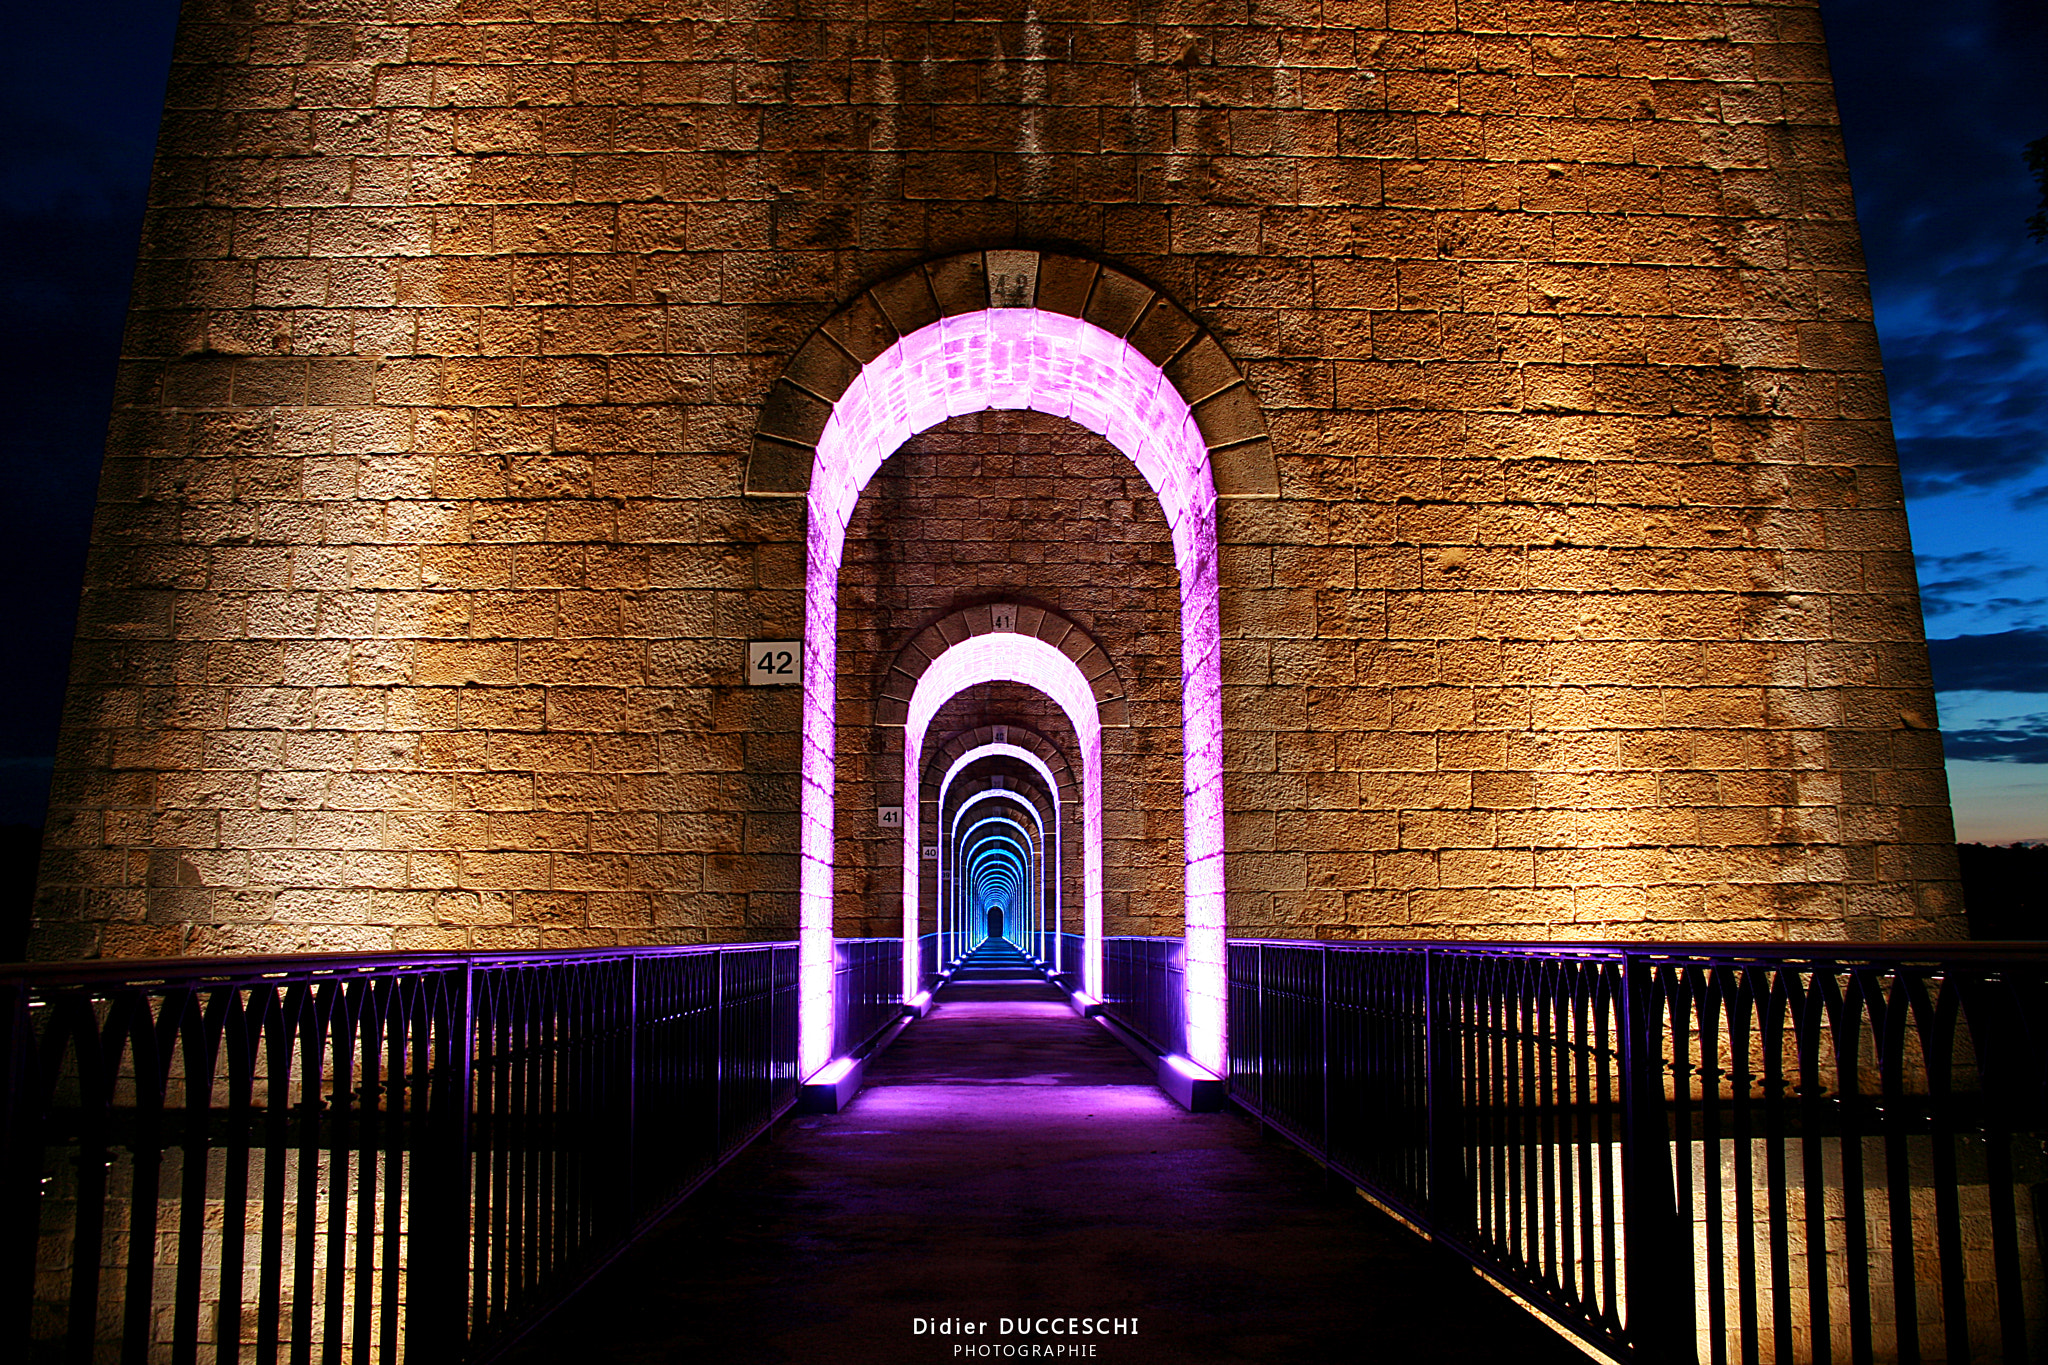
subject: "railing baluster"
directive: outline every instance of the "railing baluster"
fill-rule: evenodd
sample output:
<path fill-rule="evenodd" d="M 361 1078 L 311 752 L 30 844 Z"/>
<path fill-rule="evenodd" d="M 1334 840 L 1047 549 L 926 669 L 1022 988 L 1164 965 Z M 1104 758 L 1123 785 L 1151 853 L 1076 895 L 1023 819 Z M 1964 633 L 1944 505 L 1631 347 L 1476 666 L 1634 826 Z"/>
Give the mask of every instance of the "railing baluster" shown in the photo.
<path fill-rule="evenodd" d="M 1908 1140 L 1909 1121 L 1904 1098 L 1906 1047 L 1910 1034 L 1909 971 L 1895 972 L 1886 1001 L 1883 1034 L 1877 1045 L 1883 1107 L 1878 1124 L 1884 1136 L 1886 1203 L 1895 1330 L 1894 1359 L 1901 1365 L 1919 1365 L 1921 1351 L 1916 1283 L 1917 1273 Z"/>
<path fill-rule="evenodd" d="M 1665 1016 L 1657 998 L 1652 965 L 1638 954 L 1627 954 L 1622 962 L 1620 1006 L 1622 1140 L 1628 1340 L 1645 1359 L 1659 1364 L 1693 1359 L 1691 1298 L 1678 1292 L 1670 1267 L 1675 1259 L 1690 1267 L 1691 1257 L 1680 1250 L 1680 1238 L 1689 1246 L 1689 1229 L 1677 1223 L 1672 1211 L 1672 1169 L 1658 1021 Z M 1677 1093 L 1683 1094 L 1689 1084 L 1682 1070 L 1675 1075 Z M 1681 1126 L 1687 1121 L 1682 1106 L 1676 1115 Z M 1681 1183 L 1690 1179 L 1683 1165 L 1679 1166 Z M 1675 1006 L 1670 1017 L 1683 1017 Z"/>

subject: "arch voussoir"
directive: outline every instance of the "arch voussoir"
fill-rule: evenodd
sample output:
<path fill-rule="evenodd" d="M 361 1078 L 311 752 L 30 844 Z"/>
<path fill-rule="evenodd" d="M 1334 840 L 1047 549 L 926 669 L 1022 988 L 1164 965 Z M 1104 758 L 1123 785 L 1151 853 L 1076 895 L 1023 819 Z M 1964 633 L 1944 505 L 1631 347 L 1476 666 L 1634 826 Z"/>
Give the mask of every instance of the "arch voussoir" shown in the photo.
<path fill-rule="evenodd" d="M 894 656 L 878 684 L 874 723 L 891 729 L 904 725 L 918 679 L 948 650 L 972 638 L 1000 632 L 1027 635 L 1051 645 L 1073 661 L 1099 703 L 1120 702 L 1125 695 L 1125 683 L 1112 658 L 1085 629 L 1064 616 L 1041 607 L 1009 602 L 981 603 L 956 610 L 921 629 Z M 1011 612 L 1011 625 L 998 628 L 995 617 L 999 608 Z M 1128 722 L 1121 707 L 1118 720 L 1103 723 L 1120 727 Z"/>

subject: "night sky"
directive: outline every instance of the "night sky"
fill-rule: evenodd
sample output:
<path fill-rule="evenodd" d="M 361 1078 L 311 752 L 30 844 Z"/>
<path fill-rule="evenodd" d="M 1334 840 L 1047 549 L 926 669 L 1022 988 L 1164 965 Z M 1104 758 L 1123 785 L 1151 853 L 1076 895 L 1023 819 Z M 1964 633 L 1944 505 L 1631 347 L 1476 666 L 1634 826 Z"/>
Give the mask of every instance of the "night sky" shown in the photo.
<path fill-rule="evenodd" d="M 2021 150 L 2048 133 L 2048 3 L 2038 0 L 1823 0 L 1918 556 L 1960 838 L 1991 842 L 2048 838 L 2048 244 L 2031 240 L 2025 222 L 2040 200 Z M 8 5 L 9 44 L 0 63 L 0 304 L 11 324 L 0 335 L 0 401 L 15 417 L 0 456 L 0 579 L 9 585 L 13 650 L 0 695 L 0 823 L 41 824 L 113 375 L 175 19 L 176 0 L 97 0 L 91 5 L 23 4 Z"/>

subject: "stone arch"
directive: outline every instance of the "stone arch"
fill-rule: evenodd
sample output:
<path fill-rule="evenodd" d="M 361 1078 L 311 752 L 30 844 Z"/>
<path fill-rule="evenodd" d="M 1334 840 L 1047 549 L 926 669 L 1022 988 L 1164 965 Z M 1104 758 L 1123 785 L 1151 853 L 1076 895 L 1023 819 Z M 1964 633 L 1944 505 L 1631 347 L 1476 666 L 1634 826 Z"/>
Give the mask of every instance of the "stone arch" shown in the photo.
<path fill-rule="evenodd" d="M 964 640 L 1002 630 L 1037 637 L 1073 660 L 1095 696 L 1102 724 L 1108 728 L 1128 725 L 1127 690 L 1112 658 L 1085 629 L 1061 614 L 1027 603 L 999 601 L 956 610 L 921 630 L 899 650 L 881 682 L 875 708 L 876 725 L 901 728 L 919 677 L 948 649 Z"/>
<path fill-rule="evenodd" d="M 1069 969 L 1059 952 L 1064 928 L 1065 805 L 1081 810 L 1081 785 L 1062 748 L 1031 727 L 1007 723 L 981 726 L 956 734 L 933 752 L 925 766 L 918 796 L 921 821 L 928 813 L 934 830 L 945 829 L 948 798 L 956 782 L 967 786 L 978 780 L 964 775 L 969 764 L 985 759 L 1006 760 L 1036 777 L 1043 786 L 1051 827 L 1048 879 L 1052 905 L 1054 961 L 1061 972 Z M 939 855 L 934 873 L 940 889 L 944 887 L 949 863 L 946 841 L 941 837 L 936 847 Z M 940 895 L 934 895 L 934 911 L 942 919 L 944 906 Z"/>
<path fill-rule="evenodd" d="M 1270 498 L 1279 496 L 1277 469 L 1262 410 L 1241 370 L 1218 339 L 1166 295 L 1117 268 L 1069 254 L 1014 249 L 964 253 L 927 263 L 871 286 L 824 322 L 799 347 L 766 396 L 748 459 L 743 491 L 751 497 L 802 497 L 808 493 L 820 438 L 835 406 L 864 368 L 904 339 L 941 320 L 991 310 L 1026 310 L 1082 320 L 1126 344 L 1164 373 L 1189 406 L 1202 433 L 1218 498 Z"/>
<path fill-rule="evenodd" d="M 1089 990 L 1099 992 L 1102 918 L 1102 728 L 1092 687 L 1073 659 L 1040 638 L 1014 631 L 995 631 L 962 641 L 934 658 L 920 676 L 908 705 L 903 748 L 903 790 L 916 791 L 923 768 L 922 740 L 927 726 L 945 702 L 966 688 L 996 679 L 1018 682 L 1042 692 L 1064 712 L 1081 754 L 1084 980 Z M 922 825 L 921 803 L 906 803 L 903 809 L 904 871 L 902 889 L 905 943 L 914 943 L 918 937 L 923 865 L 917 855 Z M 906 960 L 906 989 L 911 984 Z"/>
<path fill-rule="evenodd" d="M 1127 687 L 1112 657 L 1087 630 L 1060 613 L 1030 603 L 999 600 L 959 609 L 925 626 L 898 650 L 880 684 L 874 713 L 877 726 L 902 728 L 918 681 L 944 651 L 965 640 L 1002 631 L 1028 635 L 1049 644 L 1073 661 L 1095 696 L 1100 723 L 1106 728 L 1128 725 Z M 1056 819 L 1062 796 L 1081 800 L 1080 783 L 1060 746 L 1025 725 L 1007 725 L 1003 728 L 1031 741 L 1033 757 L 1066 777 L 1064 783 L 1055 778 L 1051 795 Z M 966 749 L 964 736 L 955 736 L 928 757 L 915 789 L 902 792 L 906 808 L 913 799 L 933 806 L 934 830 L 943 822 L 944 776 L 934 797 L 928 798 L 935 772 L 944 772 Z M 964 734 L 989 736 L 975 747 L 994 746 L 993 726 L 982 726 Z M 942 839 L 935 881 L 943 887 L 946 855 Z M 906 906 L 906 915 L 915 914 L 920 907 Z"/>
<path fill-rule="evenodd" d="M 1057 925 L 1060 904 L 1057 892 L 1059 844 L 1058 796 L 1056 790 L 1040 788 L 1037 782 L 1006 776 L 990 775 L 963 778 L 949 790 L 958 797 L 949 810 L 943 802 L 933 831 L 940 856 L 935 870 L 937 923 L 943 932 L 947 918 L 947 876 L 962 825 L 976 807 L 992 803 L 1013 806 L 1029 815 L 1035 837 L 1031 850 L 1037 861 L 1033 869 L 1038 899 L 1034 928 L 1043 929 L 1045 921 Z M 969 868 L 953 867 L 956 878 L 964 877 Z M 956 895 L 960 881 L 951 886 Z"/>
<path fill-rule="evenodd" d="M 957 842 L 963 891 L 969 884 L 976 860 L 972 848 L 977 832 L 992 823 L 1015 830 L 1021 840 L 1019 851 L 1024 860 L 1022 871 L 1033 900 L 1031 923 L 1035 931 L 1044 910 L 1045 861 L 1048 855 L 1048 832 L 1038 811 L 1015 792 L 993 788 L 972 795 L 956 814 L 955 826 L 940 836 L 947 844 Z M 954 906 L 956 917 L 964 909 L 971 911 L 971 901 Z M 1018 818 L 1019 813 L 1032 817 L 1030 826 Z M 1027 948 L 1021 940 L 1012 940 Z"/>
<path fill-rule="evenodd" d="M 1010 891 L 1008 920 L 1013 924 L 1020 922 L 1019 904 L 1030 899 L 1028 867 L 1033 855 L 1020 841 L 1028 842 L 1028 834 L 1013 818 L 992 816 L 978 822 L 961 836 L 963 858 L 969 871 L 967 892 L 962 908 L 967 933 L 962 936 L 971 940 L 984 925 L 977 922 L 976 907 L 987 907 L 986 889 L 993 883 Z M 1021 945 L 1014 937 L 1010 942 Z"/>
<path fill-rule="evenodd" d="M 1054 775 L 1053 780 L 1061 799 L 1078 799 L 1078 780 L 1063 749 L 1034 728 L 1017 722 L 977 726 L 954 734 L 932 752 L 921 787 L 921 798 L 928 801 L 937 799 L 942 793 L 943 775 L 961 757 L 976 750 L 1007 744 L 1029 752 Z M 936 780 L 931 776 L 934 772 L 942 775 Z"/>
<path fill-rule="evenodd" d="M 1277 497 L 1277 473 L 1257 398 L 1220 343 L 1162 295 L 1121 272 L 1075 257 L 1013 250 L 972 253 L 929 263 L 874 285 L 808 338 L 770 391 L 749 457 L 745 489 L 754 495 L 806 498 L 806 569 L 799 810 L 800 1068 L 807 1076 L 831 1060 L 833 865 L 838 588 L 847 523 L 866 483 L 907 439 L 955 414 L 1027 408 L 1072 421 L 1106 438 L 1146 477 L 1171 529 L 1181 602 L 1187 1050 L 1196 1063 L 1221 1070 L 1226 1022 L 1220 613 L 1215 504 L 1220 496 Z M 1092 742 L 1082 742 L 1085 787 L 1100 785 L 1100 724 L 1090 692 Z M 1100 886 L 1099 828 L 1083 846 Z M 915 857 L 906 860 L 905 883 L 918 876 Z M 915 790 L 917 773 L 907 765 L 905 791 Z M 909 729 L 920 724 L 913 701 Z"/>

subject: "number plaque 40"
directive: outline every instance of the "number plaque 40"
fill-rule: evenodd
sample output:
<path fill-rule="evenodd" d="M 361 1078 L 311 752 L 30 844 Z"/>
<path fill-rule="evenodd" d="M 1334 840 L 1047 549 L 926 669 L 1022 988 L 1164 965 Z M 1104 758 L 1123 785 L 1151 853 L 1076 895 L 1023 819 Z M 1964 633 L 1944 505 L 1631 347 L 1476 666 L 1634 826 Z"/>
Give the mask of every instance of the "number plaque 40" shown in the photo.
<path fill-rule="evenodd" d="M 801 682 L 801 643 L 797 641 L 751 641 L 747 647 L 747 681 L 749 685 L 794 685 Z"/>

